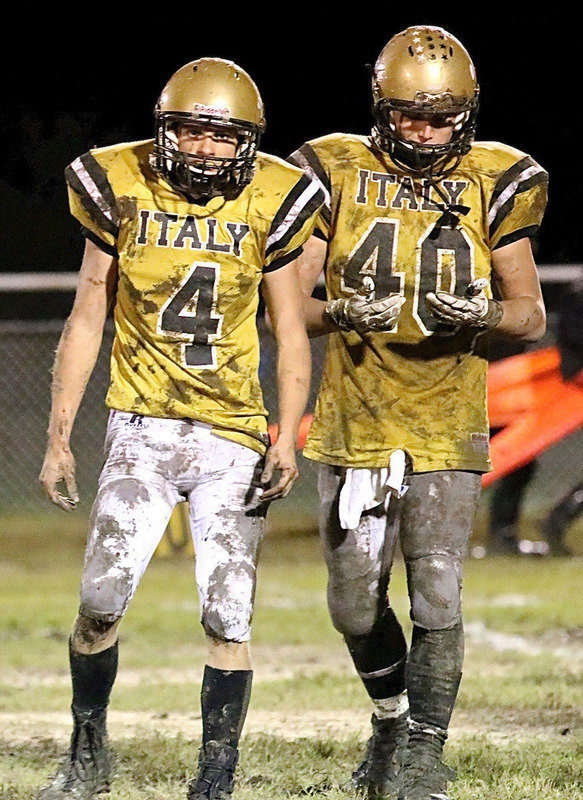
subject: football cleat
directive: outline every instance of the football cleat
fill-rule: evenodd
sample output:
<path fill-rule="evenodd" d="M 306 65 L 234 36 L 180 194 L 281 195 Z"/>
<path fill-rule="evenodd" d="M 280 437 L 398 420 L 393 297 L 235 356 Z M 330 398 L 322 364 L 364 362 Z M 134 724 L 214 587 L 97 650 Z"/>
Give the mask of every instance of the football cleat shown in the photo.
<path fill-rule="evenodd" d="M 189 783 L 187 800 L 229 800 L 232 794 L 234 786 L 234 773 L 238 759 L 238 750 L 223 743 L 211 740 L 201 748 L 199 755 L 199 772 L 197 778 Z"/>
<path fill-rule="evenodd" d="M 106 709 L 99 712 L 80 712 L 73 709 L 73 731 L 69 751 L 52 780 L 39 791 L 38 800 L 89 800 L 100 793 L 109 791 L 112 768 L 112 762 L 107 743 L 106 722 Z"/>
<path fill-rule="evenodd" d="M 408 739 L 407 712 L 397 717 L 389 719 L 379 719 L 374 713 L 371 718 L 373 733 L 367 744 L 365 757 L 362 763 L 352 775 L 352 781 L 357 790 L 369 798 L 376 800 L 396 798 L 400 781 L 400 772 Z"/>
<path fill-rule="evenodd" d="M 448 800 L 447 789 L 448 782 L 456 779 L 456 772 L 441 762 L 441 757 L 445 740 L 447 736 L 447 732 L 410 722 L 408 743 L 402 770 L 402 782 L 398 800 Z"/>

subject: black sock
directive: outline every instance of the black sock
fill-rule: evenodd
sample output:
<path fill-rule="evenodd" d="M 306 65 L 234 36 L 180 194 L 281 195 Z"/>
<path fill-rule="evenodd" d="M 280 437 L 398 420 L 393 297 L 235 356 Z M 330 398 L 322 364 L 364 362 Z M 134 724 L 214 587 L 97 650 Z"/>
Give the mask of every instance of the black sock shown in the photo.
<path fill-rule="evenodd" d="M 427 630 L 414 626 L 412 642 L 406 669 L 406 677 L 411 719 L 415 722 L 447 730 L 451 718 L 461 679 L 464 647 L 462 622 L 452 628 L 444 630 Z"/>
<path fill-rule="evenodd" d="M 69 648 L 69 655 L 73 692 L 72 705 L 76 711 L 100 711 L 106 708 L 115 679 L 118 665 L 118 641 L 111 647 L 98 653 L 89 655 L 75 652 L 70 641 Z"/>
<path fill-rule="evenodd" d="M 203 727 L 203 745 L 212 740 L 227 744 L 233 747 L 237 747 L 250 699 L 253 670 L 221 670 L 205 665 L 201 694 L 201 703 Z"/>
<path fill-rule="evenodd" d="M 357 671 L 369 695 L 373 700 L 389 698 L 399 694 L 405 690 L 405 666 L 407 651 L 406 641 L 401 626 L 391 608 L 386 608 L 368 635 L 360 637 L 345 636 L 345 640 Z"/>

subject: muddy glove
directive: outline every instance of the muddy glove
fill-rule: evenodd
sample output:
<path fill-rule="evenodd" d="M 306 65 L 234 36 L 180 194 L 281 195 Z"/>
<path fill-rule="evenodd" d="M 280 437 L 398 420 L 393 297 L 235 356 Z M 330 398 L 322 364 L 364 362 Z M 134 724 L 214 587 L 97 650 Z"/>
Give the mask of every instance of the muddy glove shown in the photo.
<path fill-rule="evenodd" d="M 485 290 L 488 284 L 487 279 L 477 279 L 470 284 L 463 297 L 442 291 L 436 293 L 430 292 L 426 294 L 426 298 L 434 314 L 443 322 L 452 323 L 458 327 L 469 326 L 487 329 L 495 327 L 501 320 L 503 313 L 501 304 L 497 301 L 487 298 Z"/>
<path fill-rule="evenodd" d="M 341 330 L 355 330 L 360 333 L 371 331 L 390 331 L 395 327 L 400 310 L 405 300 L 403 296 L 395 293 L 378 300 L 374 300 L 374 284 L 371 278 L 367 276 L 363 280 L 361 287 L 352 295 L 348 298 L 342 298 L 330 301 L 326 305 L 326 312 Z"/>

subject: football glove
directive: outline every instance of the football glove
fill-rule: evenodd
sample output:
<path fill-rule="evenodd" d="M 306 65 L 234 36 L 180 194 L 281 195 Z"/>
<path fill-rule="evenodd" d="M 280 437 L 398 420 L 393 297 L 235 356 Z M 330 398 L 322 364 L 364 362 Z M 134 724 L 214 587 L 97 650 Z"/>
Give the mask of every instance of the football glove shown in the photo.
<path fill-rule="evenodd" d="M 503 313 L 501 304 L 497 301 L 487 297 L 485 291 L 489 281 L 485 279 L 479 279 L 471 282 L 463 297 L 446 292 L 440 291 L 436 293 L 430 292 L 426 294 L 426 298 L 434 314 L 441 320 L 459 327 L 469 326 L 487 329 L 495 327 L 501 320 Z"/>
<path fill-rule="evenodd" d="M 399 294 L 391 294 L 384 298 L 374 301 L 374 284 L 371 278 L 366 276 L 358 290 L 348 298 L 342 298 L 330 301 L 326 305 L 326 312 L 340 329 L 347 331 L 354 330 L 360 333 L 375 331 L 391 331 L 395 327 L 400 310 L 406 298 Z"/>

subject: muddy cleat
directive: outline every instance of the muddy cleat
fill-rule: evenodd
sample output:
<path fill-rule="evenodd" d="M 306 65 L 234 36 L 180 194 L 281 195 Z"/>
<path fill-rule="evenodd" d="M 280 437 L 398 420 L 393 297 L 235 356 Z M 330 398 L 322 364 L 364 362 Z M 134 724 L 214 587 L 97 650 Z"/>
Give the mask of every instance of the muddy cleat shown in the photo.
<path fill-rule="evenodd" d="M 187 800 L 229 800 L 233 791 L 234 783 L 234 773 L 238 759 L 238 753 L 237 749 L 225 744 L 211 740 L 200 750 L 199 759 L 199 772 L 197 778 L 191 781 L 188 789 Z"/>
<path fill-rule="evenodd" d="M 409 726 L 409 738 L 402 773 L 402 785 L 398 796 L 399 800 L 448 800 L 447 789 L 447 782 L 455 780 L 456 772 L 441 762 L 441 757 L 444 743 L 447 737 L 446 731 L 433 728 L 410 721 Z"/>
<path fill-rule="evenodd" d="M 353 784 L 359 792 L 363 793 L 369 798 L 376 800 L 396 798 L 400 783 L 400 774 L 408 738 L 407 712 L 395 718 L 381 720 L 374 713 L 371 718 L 373 733 L 367 744 L 365 757 L 362 763 L 352 775 Z"/>
<path fill-rule="evenodd" d="M 73 709 L 73 731 L 69 750 L 52 781 L 40 790 L 37 800 L 90 800 L 97 794 L 109 791 L 112 765 L 107 742 L 106 724 L 106 711 L 92 712 L 80 712 Z"/>

